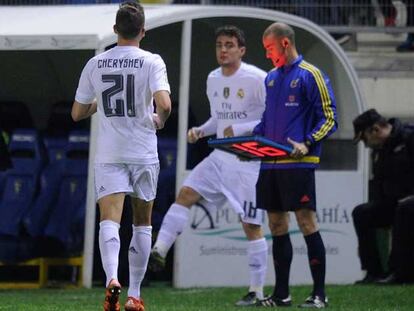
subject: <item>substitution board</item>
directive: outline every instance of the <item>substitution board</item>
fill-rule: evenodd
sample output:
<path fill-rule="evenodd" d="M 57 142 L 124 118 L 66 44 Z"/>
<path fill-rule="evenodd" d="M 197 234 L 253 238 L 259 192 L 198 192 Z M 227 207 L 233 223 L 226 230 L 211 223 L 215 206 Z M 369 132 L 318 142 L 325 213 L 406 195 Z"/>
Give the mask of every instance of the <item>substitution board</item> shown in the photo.
<path fill-rule="evenodd" d="M 240 136 L 236 137 L 213 139 L 209 139 L 208 144 L 210 147 L 229 152 L 248 159 L 261 160 L 273 160 L 288 157 L 291 152 L 292 152 L 293 148 L 289 146 L 283 145 L 261 136 Z"/>

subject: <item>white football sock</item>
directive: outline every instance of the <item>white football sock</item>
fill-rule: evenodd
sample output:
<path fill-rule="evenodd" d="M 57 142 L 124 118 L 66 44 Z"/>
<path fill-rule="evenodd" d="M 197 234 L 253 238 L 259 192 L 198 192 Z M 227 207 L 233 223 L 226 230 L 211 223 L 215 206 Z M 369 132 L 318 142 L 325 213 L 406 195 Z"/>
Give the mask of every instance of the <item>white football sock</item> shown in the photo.
<path fill-rule="evenodd" d="M 99 237 L 99 246 L 103 268 L 105 272 L 106 276 L 106 286 L 108 286 L 111 279 L 118 279 L 118 265 L 119 257 L 120 243 L 119 232 L 120 224 L 110 220 L 105 220 L 100 222 Z"/>
<path fill-rule="evenodd" d="M 171 206 L 164 217 L 154 248 L 161 256 L 165 258 L 169 250 L 179 235 L 183 230 L 188 221 L 190 209 L 180 204 L 175 203 L 171 205 Z"/>
<path fill-rule="evenodd" d="M 256 292 L 256 294 L 259 299 L 263 299 L 263 288 L 265 281 L 267 267 L 268 249 L 267 243 L 264 237 L 260 239 L 251 241 L 248 241 L 248 246 L 247 250 L 248 256 L 248 261 L 250 276 L 250 283 L 249 292 Z"/>
<path fill-rule="evenodd" d="M 128 253 L 129 265 L 129 281 L 128 296 L 136 298 L 140 298 L 140 287 L 146 271 L 150 252 L 151 248 L 152 236 L 152 226 L 133 226 L 133 233 L 130 244 Z"/>

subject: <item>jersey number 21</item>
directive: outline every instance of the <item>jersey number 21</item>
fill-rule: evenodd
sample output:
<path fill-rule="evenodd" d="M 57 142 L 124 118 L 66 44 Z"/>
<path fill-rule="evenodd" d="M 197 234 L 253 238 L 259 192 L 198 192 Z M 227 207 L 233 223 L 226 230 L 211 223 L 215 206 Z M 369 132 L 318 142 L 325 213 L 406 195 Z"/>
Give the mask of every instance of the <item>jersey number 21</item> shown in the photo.
<path fill-rule="evenodd" d="M 125 86 L 126 88 L 126 108 L 127 116 L 132 117 L 136 117 L 135 110 L 135 102 L 134 75 L 130 74 L 126 76 L 126 85 L 124 81 L 124 76 L 119 74 L 114 74 L 112 75 L 102 75 L 102 82 L 107 83 L 114 83 L 113 85 L 102 92 L 102 100 L 105 116 L 110 117 L 116 116 L 120 117 L 125 116 L 125 104 L 123 99 L 111 100 L 111 97 L 123 91 Z"/>

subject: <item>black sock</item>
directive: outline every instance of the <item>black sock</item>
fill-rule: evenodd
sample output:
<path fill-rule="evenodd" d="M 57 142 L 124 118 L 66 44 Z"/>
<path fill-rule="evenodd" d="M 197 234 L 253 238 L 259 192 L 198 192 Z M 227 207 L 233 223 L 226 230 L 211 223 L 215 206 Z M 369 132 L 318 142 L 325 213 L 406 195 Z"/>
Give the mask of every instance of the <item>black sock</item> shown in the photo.
<path fill-rule="evenodd" d="M 289 234 L 286 234 L 281 236 L 273 236 L 273 248 L 272 246 L 274 265 L 275 270 L 276 278 L 275 276 L 276 282 L 275 289 L 273 295 L 279 298 L 283 299 L 289 297 L 289 282 L 290 268 L 292 260 L 293 250 Z"/>
<path fill-rule="evenodd" d="M 323 241 L 319 231 L 304 237 L 307 245 L 309 263 L 314 285 L 313 292 L 312 294 L 321 297 L 323 300 L 325 297 L 325 280 L 326 264 L 326 260 L 325 249 Z"/>

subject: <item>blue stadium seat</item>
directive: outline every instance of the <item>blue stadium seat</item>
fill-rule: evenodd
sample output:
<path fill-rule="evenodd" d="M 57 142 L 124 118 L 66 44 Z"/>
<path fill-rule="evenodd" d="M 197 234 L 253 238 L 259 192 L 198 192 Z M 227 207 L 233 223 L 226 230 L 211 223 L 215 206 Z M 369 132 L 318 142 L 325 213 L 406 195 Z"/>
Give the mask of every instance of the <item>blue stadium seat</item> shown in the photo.
<path fill-rule="evenodd" d="M 69 133 L 68 139 L 68 143 L 66 147 L 65 173 L 71 175 L 81 175 L 86 177 L 87 173 L 88 166 L 89 144 L 89 131 L 81 130 L 76 130 Z"/>
<path fill-rule="evenodd" d="M 49 220 L 52 211 L 56 202 L 63 173 L 63 169 L 66 157 L 66 153 L 65 149 L 68 141 L 66 137 L 44 137 L 44 142 L 47 152 L 49 162 L 40 175 L 39 184 L 39 193 L 33 205 L 25 215 L 23 222 L 26 232 L 33 237 L 39 237 L 43 236 L 45 228 Z"/>
<path fill-rule="evenodd" d="M 75 222 L 79 220 L 75 217 L 85 209 L 86 195 L 86 178 L 82 176 L 72 176 L 67 176 L 63 177 L 55 207 L 50 217 L 44 233 L 45 237 L 53 238 L 60 242 L 62 246 L 62 248 L 68 251 L 72 251 L 76 240 L 79 240 L 79 236 L 83 232 L 73 232 L 72 228 L 77 225 Z M 82 239 L 83 235 L 80 238 Z"/>
<path fill-rule="evenodd" d="M 16 237 L 20 234 L 21 222 L 23 216 L 30 206 L 34 197 L 36 187 L 35 178 L 31 175 L 26 175 L 9 173 L 7 174 L 5 188 L 2 200 L 0 203 L 0 234 L 13 236 Z"/>
<path fill-rule="evenodd" d="M 79 251 L 79 241 L 83 241 L 83 231 L 73 229 L 82 227 L 84 223 L 84 218 L 86 197 L 87 177 L 89 142 L 89 132 L 80 130 L 69 133 L 68 143 L 65 149 L 65 157 L 62 173 L 62 177 L 55 206 L 49 220 L 44 232 L 45 236 L 55 239 L 61 243 L 66 251 Z"/>
<path fill-rule="evenodd" d="M 9 150 L 13 165 L 12 171 L 16 174 L 28 174 L 35 175 L 39 173 L 46 161 L 46 157 L 43 143 L 37 131 L 33 129 L 15 129 L 12 134 L 9 145 Z"/>
<path fill-rule="evenodd" d="M 66 137 L 46 137 L 43 139 L 46 150 L 48 156 L 48 160 L 49 164 L 53 164 L 56 163 L 61 164 L 64 162 L 62 161 L 66 159 L 66 152 L 65 154 L 66 147 L 68 143 L 68 138 Z"/>
<path fill-rule="evenodd" d="M 6 172 L 4 192 L 0 204 L 0 234 L 4 235 L 18 237 L 20 232 L 22 219 L 32 203 L 36 192 L 39 173 L 45 161 L 44 150 L 41 140 L 37 132 L 31 129 L 17 129 L 12 133 L 9 148 L 13 164 L 13 168 Z"/>

